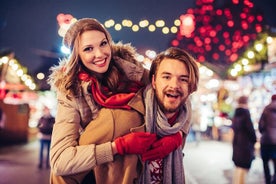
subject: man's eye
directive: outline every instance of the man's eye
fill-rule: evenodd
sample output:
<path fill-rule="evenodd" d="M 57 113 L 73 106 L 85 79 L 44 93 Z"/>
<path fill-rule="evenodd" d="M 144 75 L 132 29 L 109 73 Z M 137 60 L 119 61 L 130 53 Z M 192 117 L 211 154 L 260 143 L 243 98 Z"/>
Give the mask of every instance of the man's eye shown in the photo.
<path fill-rule="evenodd" d="M 163 76 L 162 78 L 166 79 L 170 79 L 170 76 Z"/>
<path fill-rule="evenodd" d="M 187 83 L 188 81 L 188 79 L 186 78 L 181 78 L 180 81 L 183 82 Z"/>

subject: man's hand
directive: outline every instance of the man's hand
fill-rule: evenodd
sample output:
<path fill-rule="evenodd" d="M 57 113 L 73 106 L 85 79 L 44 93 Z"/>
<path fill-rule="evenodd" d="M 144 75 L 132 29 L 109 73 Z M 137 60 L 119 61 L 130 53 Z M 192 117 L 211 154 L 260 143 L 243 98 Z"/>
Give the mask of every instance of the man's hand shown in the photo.
<path fill-rule="evenodd" d="M 143 154 L 142 155 L 142 160 L 144 161 L 148 160 L 151 161 L 159 159 L 162 159 L 168 155 L 173 151 L 177 149 L 178 147 L 182 145 L 182 137 L 180 132 L 177 133 L 172 135 L 165 136 L 153 143 L 153 144 L 150 150 L 149 150 Z"/>
<path fill-rule="evenodd" d="M 157 138 L 156 134 L 154 134 L 147 132 L 133 132 L 135 133 L 130 133 L 124 136 L 118 138 L 114 141 L 116 145 L 117 152 L 121 155 L 128 154 L 142 154 L 146 152 L 149 149 L 153 142 L 154 142 L 158 139 Z"/>

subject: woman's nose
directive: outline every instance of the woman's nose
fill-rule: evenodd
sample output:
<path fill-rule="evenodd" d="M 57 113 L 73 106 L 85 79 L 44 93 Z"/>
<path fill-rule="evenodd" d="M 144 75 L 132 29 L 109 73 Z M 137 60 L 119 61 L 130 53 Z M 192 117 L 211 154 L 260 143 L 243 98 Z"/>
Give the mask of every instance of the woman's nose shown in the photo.
<path fill-rule="evenodd" d="M 103 54 L 103 50 L 102 52 L 101 48 L 96 48 L 94 53 L 96 57 L 101 57 Z"/>

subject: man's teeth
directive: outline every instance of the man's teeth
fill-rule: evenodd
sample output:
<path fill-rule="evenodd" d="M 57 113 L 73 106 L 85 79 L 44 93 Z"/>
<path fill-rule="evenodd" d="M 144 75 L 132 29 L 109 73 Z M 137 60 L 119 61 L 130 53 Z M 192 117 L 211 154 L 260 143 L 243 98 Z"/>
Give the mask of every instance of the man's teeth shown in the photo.
<path fill-rule="evenodd" d="M 168 97 L 172 97 L 177 98 L 179 96 L 177 95 L 167 94 Z"/>

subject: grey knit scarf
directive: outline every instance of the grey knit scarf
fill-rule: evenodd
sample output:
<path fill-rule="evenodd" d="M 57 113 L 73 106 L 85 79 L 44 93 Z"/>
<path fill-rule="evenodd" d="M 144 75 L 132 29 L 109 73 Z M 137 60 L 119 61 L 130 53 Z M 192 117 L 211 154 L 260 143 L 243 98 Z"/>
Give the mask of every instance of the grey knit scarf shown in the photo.
<path fill-rule="evenodd" d="M 186 114 L 185 107 L 181 108 L 179 116 L 176 123 L 171 127 L 167 119 L 164 114 L 160 109 L 157 103 L 155 96 L 154 91 L 149 84 L 144 91 L 145 106 L 146 110 L 145 114 L 146 132 L 158 133 L 156 134 L 161 137 L 179 132 L 184 125 L 186 121 Z M 163 184 L 184 184 L 185 182 L 183 163 L 183 157 L 182 148 L 181 146 L 163 159 L 164 164 L 163 173 Z M 146 161 L 144 171 L 141 178 L 141 184 L 150 184 L 151 179 L 150 174 L 148 163 Z"/>

